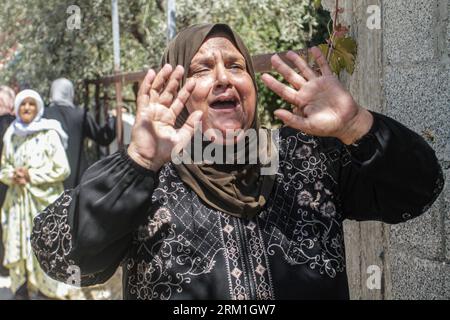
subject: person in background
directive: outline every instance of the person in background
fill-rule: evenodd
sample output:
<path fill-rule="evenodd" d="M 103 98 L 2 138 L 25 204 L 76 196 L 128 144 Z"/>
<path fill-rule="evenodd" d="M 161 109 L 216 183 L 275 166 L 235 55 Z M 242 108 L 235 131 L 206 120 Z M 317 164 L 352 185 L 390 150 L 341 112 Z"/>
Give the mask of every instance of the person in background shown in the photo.
<path fill-rule="evenodd" d="M 126 145 L 125 146 L 129 144 L 131 140 L 131 131 L 135 121 L 135 116 L 131 113 L 129 109 L 126 105 L 122 105 L 122 112 L 123 134 L 123 145 Z M 117 140 L 116 138 L 110 145 L 109 149 L 109 153 L 111 154 L 119 150 Z M 111 112 L 112 116 L 116 117 L 116 111 L 114 108 Z"/>
<path fill-rule="evenodd" d="M 63 129 L 68 135 L 68 148 L 66 150 L 71 171 L 70 175 L 64 182 L 64 189 L 71 189 L 79 183 L 81 177 L 88 166 L 85 152 L 83 147 L 85 138 L 89 138 L 102 146 L 108 146 L 115 138 L 115 118 L 110 116 L 107 120 L 105 125 L 101 127 L 97 124 L 91 115 L 87 113 L 87 109 L 80 108 L 74 104 L 74 87 L 70 80 L 64 78 L 60 78 L 52 82 L 50 94 L 50 103 L 49 107 L 45 109 L 44 116 L 45 118 L 58 120 L 61 124 Z"/>
<path fill-rule="evenodd" d="M 14 104 L 15 94 L 14 90 L 9 87 L 5 86 L 0 86 L 0 153 L 3 147 L 3 137 L 5 132 L 9 126 L 15 119 L 14 112 Z M 3 243 L 1 242 L 2 236 L 1 226 L 0 228 L 0 276 L 8 276 L 9 272 L 2 264 L 4 253 Z M 8 187 L 4 184 L 0 182 L 0 208 L 2 207 L 7 190 Z"/>
<path fill-rule="evenodd" d="M 13 89 L 7 86 L 2 85 L 1 87 L 0 85 L 0 116 L 7 115 L 9 115 L 14 116 L 14 112 L 13 108 L 14 104 L 15 93 Z"/>
<path fill-rule="evenodd" d="M 58 121 L 54 120 L 42 119 L 44 106 L 41 97 L 35 90 L 22 90 L 15 99 L 14 106 L 16 118 L 5 132 L 3 139 L 3 147 L 1 160 L 0 181 L 9 186 L 1 212 L 5 255 L 3 263 L 8 270 L 11 281 L 11 289 L 17 299 L 28 299 L 30 293 L 49 298 L 69 298 L 72 291 L 79 290 L 51 279 L 43 272 L 31 250 L 30 235 L 32 228 L 33 219 L 38 212 L 57 199 L 63 191 L 63 181 L 70 174 L 70 169 L 64 149 L 68 138 Z"/>

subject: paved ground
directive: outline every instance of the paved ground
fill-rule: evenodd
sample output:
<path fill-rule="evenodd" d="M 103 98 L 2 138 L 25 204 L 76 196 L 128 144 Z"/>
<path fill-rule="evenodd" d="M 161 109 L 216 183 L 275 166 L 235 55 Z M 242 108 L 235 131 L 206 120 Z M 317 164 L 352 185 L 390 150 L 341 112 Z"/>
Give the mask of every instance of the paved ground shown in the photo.
<path fill-rule="evenodd" d="M 99 285 L 94 287 L 85 288 L 83 291 L 84 293 L 84 297 L 80 297 L 80 299 L 106 300 L 122 300 L 121 271 L 121 267 L 109 281 L 103 285 Z M 0 276 L 0 300 L 13 300 L 14 296 L 9 288 L 10 288 L 10 281 L 9 277 L 4 277 Z M 33 300 L 42 300 L 42 297 L 34 296 L 30 298 Z"/>
<path fill-rule="evenodd" d="M 4 277 L 0 276 L 0 300 L 15 300 L 13 294 L 9 288 L 10 286 L 10 281 L 9 277 Z M 47 300 L 47 299 L 40 296 L 33 295 L 30 300 Z"/>
<path fill-rule="evenodd" d="M 0 300 L 9 300 L 13 299 L 13 295 L 9 288 L 10 284 L 10 280 L 9 277 L 1 277 L 0 275 Z"/>

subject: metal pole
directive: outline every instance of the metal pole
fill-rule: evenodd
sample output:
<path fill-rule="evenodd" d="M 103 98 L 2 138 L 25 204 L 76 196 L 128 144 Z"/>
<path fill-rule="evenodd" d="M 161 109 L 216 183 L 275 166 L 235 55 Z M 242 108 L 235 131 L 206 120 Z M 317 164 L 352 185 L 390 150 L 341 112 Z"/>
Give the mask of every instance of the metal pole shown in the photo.
<path fill-rule="evenodd" d="M 119 75 L 120 72 L 120 34 L 119 25 L 118 4 L 118 0 L 112 0 L 112 29 L 113 37 L 114 59 L 114 72 Z M 115 83 L 116 97 L 116 110 L 117 114 L 116 119 L 116 131 L 118 147 L 121 148 L 123 145 L 123 131 L 121 105 L 122 107 L 122 79 L 118 79 Z"/>
<path fill-rule="evenodd" d="M 176 0 L 168 0 L 167 3 L 167 42 L 168 42 L 175 37 L 176 33 Z"/>
<path fill-rule="evenodd" d="M 100 107 L 101 109 L 100 100 L 100 84 L 97 83 L 95 86 L 95 91 L 94 95 L 95 103 L 95 120 L 98 125 L 100 125 L 100 118 L 101 112 Z M 97 157 L 100 157 L 101 153 L 100 152 L 100 145 L 96 143 L 96 147 Z"/>

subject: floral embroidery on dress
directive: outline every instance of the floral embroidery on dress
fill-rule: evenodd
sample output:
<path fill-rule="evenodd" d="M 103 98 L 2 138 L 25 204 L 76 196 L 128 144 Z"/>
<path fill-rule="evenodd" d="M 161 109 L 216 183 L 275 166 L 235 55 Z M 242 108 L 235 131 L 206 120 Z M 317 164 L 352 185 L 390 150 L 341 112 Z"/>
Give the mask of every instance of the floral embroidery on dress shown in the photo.
<path fill-rule="evenodd" d="M 228 296 L 232 299 L 275 299 L 275 289 L 272 282 L 271 262 L 274 257 L 278 260 L 278 256 L 291 266 L 304 265 L 319 274 L 334 278 L 345 270 L 344 249 L 340 209 L 336 204 L 332 187 L 336 184 L 334 178 L 327 170 L 327 156 L 321 153 L 316 139 L 298 133 L 280 139 L 280 154 L 284 154 L 270 199 L 260 215 L 251 220 L 242 220 L 208 208 L 193 191 L 187 188 L 177 174 L 172 164 L 167 164 L 160 170 L 158 184 L 152 195 L 152 204 L 147 221 L 136 228 L 130 249 L 123 263 L 125 282 L 124 297 L 139 299 L 171 299 L 183 294 L 200 279 L 206 276 L 225 276 L 229 287 Z M 37 220 L 34 241 L 34 247 L 48 273 L 60 279 L 67 279 L 66 269 L 73 261 L 67 259 L 72 249 L 71 231 L 67 221 L 68 208 L 72 199 L 66 195 L 44 211 Z M 82 283 L 86 284 L 95 280 L 97 274 L 82 276 Z M 296 153 L 302 157 L 293 157 Z M 302 148 L 306 143 L 308 148 Z"/>
<path fill-rule="evenodd" d="M 320 206 L 320 211 L 324 217 L 329 217 L 327 218 L 335 217 L 336 213 L 336 208 L 333 202 L 329 201 L 326 203 L 322 204 L 321 208 Z"/>
<path fill-rule="evenodd" d="M 313 197 L 312 197 L 311 193 L 305 190 L 302 190 L 298 195 L 298 204 L 301 206 L 309 206 L 309 204 L 313 201 Z"/>
<path fill-rule="evenodd" d="M 246 235 L 239 231 L 242 220 L 208 208 L 200 203 L 198 196 L 184 186 L 170 163 L 160 171 L 158 187 L 153 191 L 153 201 L 159 205 L 154 214 L 149 216 L 148 221 L 137 229 L 132 251 L 125 265 L 128 292 L 137 299 L 171 299 L 175 293 L 181 293 L 194 282 L 194 278 L 212 272 L 216 266 L 218 259 L 224 259 L 228 278 L 230 298 L 236 300 L 253 298 L 270 300 L 273 295 L 267 258 L 260 232 L 255 223 L 248 224 L 250 233 Z M 256 292 L 252 293 L 248 283 L 257 277 Z M 241 250 L 248 250 L 252 261 L 245 261 Z"/>
<path fill-rule="evenodd" d="M 287 262 L 292 265 L 304 264 L 315 270 L 332 278 L 345 271 L 345 256 L 342 226 L 342 216 L 338 211 L 335 204 L 336 199 L 332 191 L 324 187 L 324 180 L 329 187 L 337 186 L 336 179 L 326 170 L 329 165 L 328 157 L 320 150 L 317 138 L 311 137 L 297 131 L 295 136 L 289 135 L 279 140 L 283 150 L 280 154 L 280 168 L 277 181 L 266 209 L 260 215 L 262 228 L 269 237 L 267 248 L 268 254 L 274 256 L 280 250 Z M 302 156 L 290 158 L 293 154 Z"/>

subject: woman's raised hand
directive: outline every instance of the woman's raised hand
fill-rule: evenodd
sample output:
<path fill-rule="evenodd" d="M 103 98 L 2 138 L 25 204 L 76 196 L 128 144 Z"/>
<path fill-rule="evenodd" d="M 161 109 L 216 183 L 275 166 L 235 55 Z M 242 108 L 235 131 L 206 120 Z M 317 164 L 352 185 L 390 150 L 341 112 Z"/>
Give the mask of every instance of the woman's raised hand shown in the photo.
<path fill-rule="evenodd" d="M 131 140 L 128 150 L 129 156 L 136 162 L 142 166 L 151 170 L 156 171 L 167 162 L 170 161 L 173 148 L 179 148 L 188 143 L 194 133 L 194 124 L 200 120 L 202 116 L 202 111 L 197 111 L 193 112 L 181 128 L 175 129 L 175 122 L 177 117 L 185 106 L 195 86 L 195 81 L 189 80 L 178 93 L 180 82 L 183 76 L 184 70 L 183 66 L 177 66 L 174 70 L 171 65 L 167 64 L 156 74 L 153 70 L 149 70 L 140 87 L 137 100 L 137 107 L 136 120 L 132 130 Z"/>
<path fill-rule="evenodd" d="M 346 144 L 351 144 L 368 132 L 372 126 L 373 118 L 370 112 L 358 105 L 350 94 L 331 71 L 327 62 L 319 48 L 315 47 L 310 50 L 321 71 L 321 75 L 316 74 L 300 56 L 293 52 L 288 52 L 287 57 L 298 69 L 301 73 L 298 73 L 281 60 L 278 55 L 274 55 L 271 60 L 273 66 L 289 83 L 292 87 L 285 85 L 266 73 L 262 77 L 263 82 L 273 91 L 286 101 L 293 105 L 293 112 L 281 109 L 275 111 L 275 115 L 287 125 L 311 135 L 336 137 Z"/>

